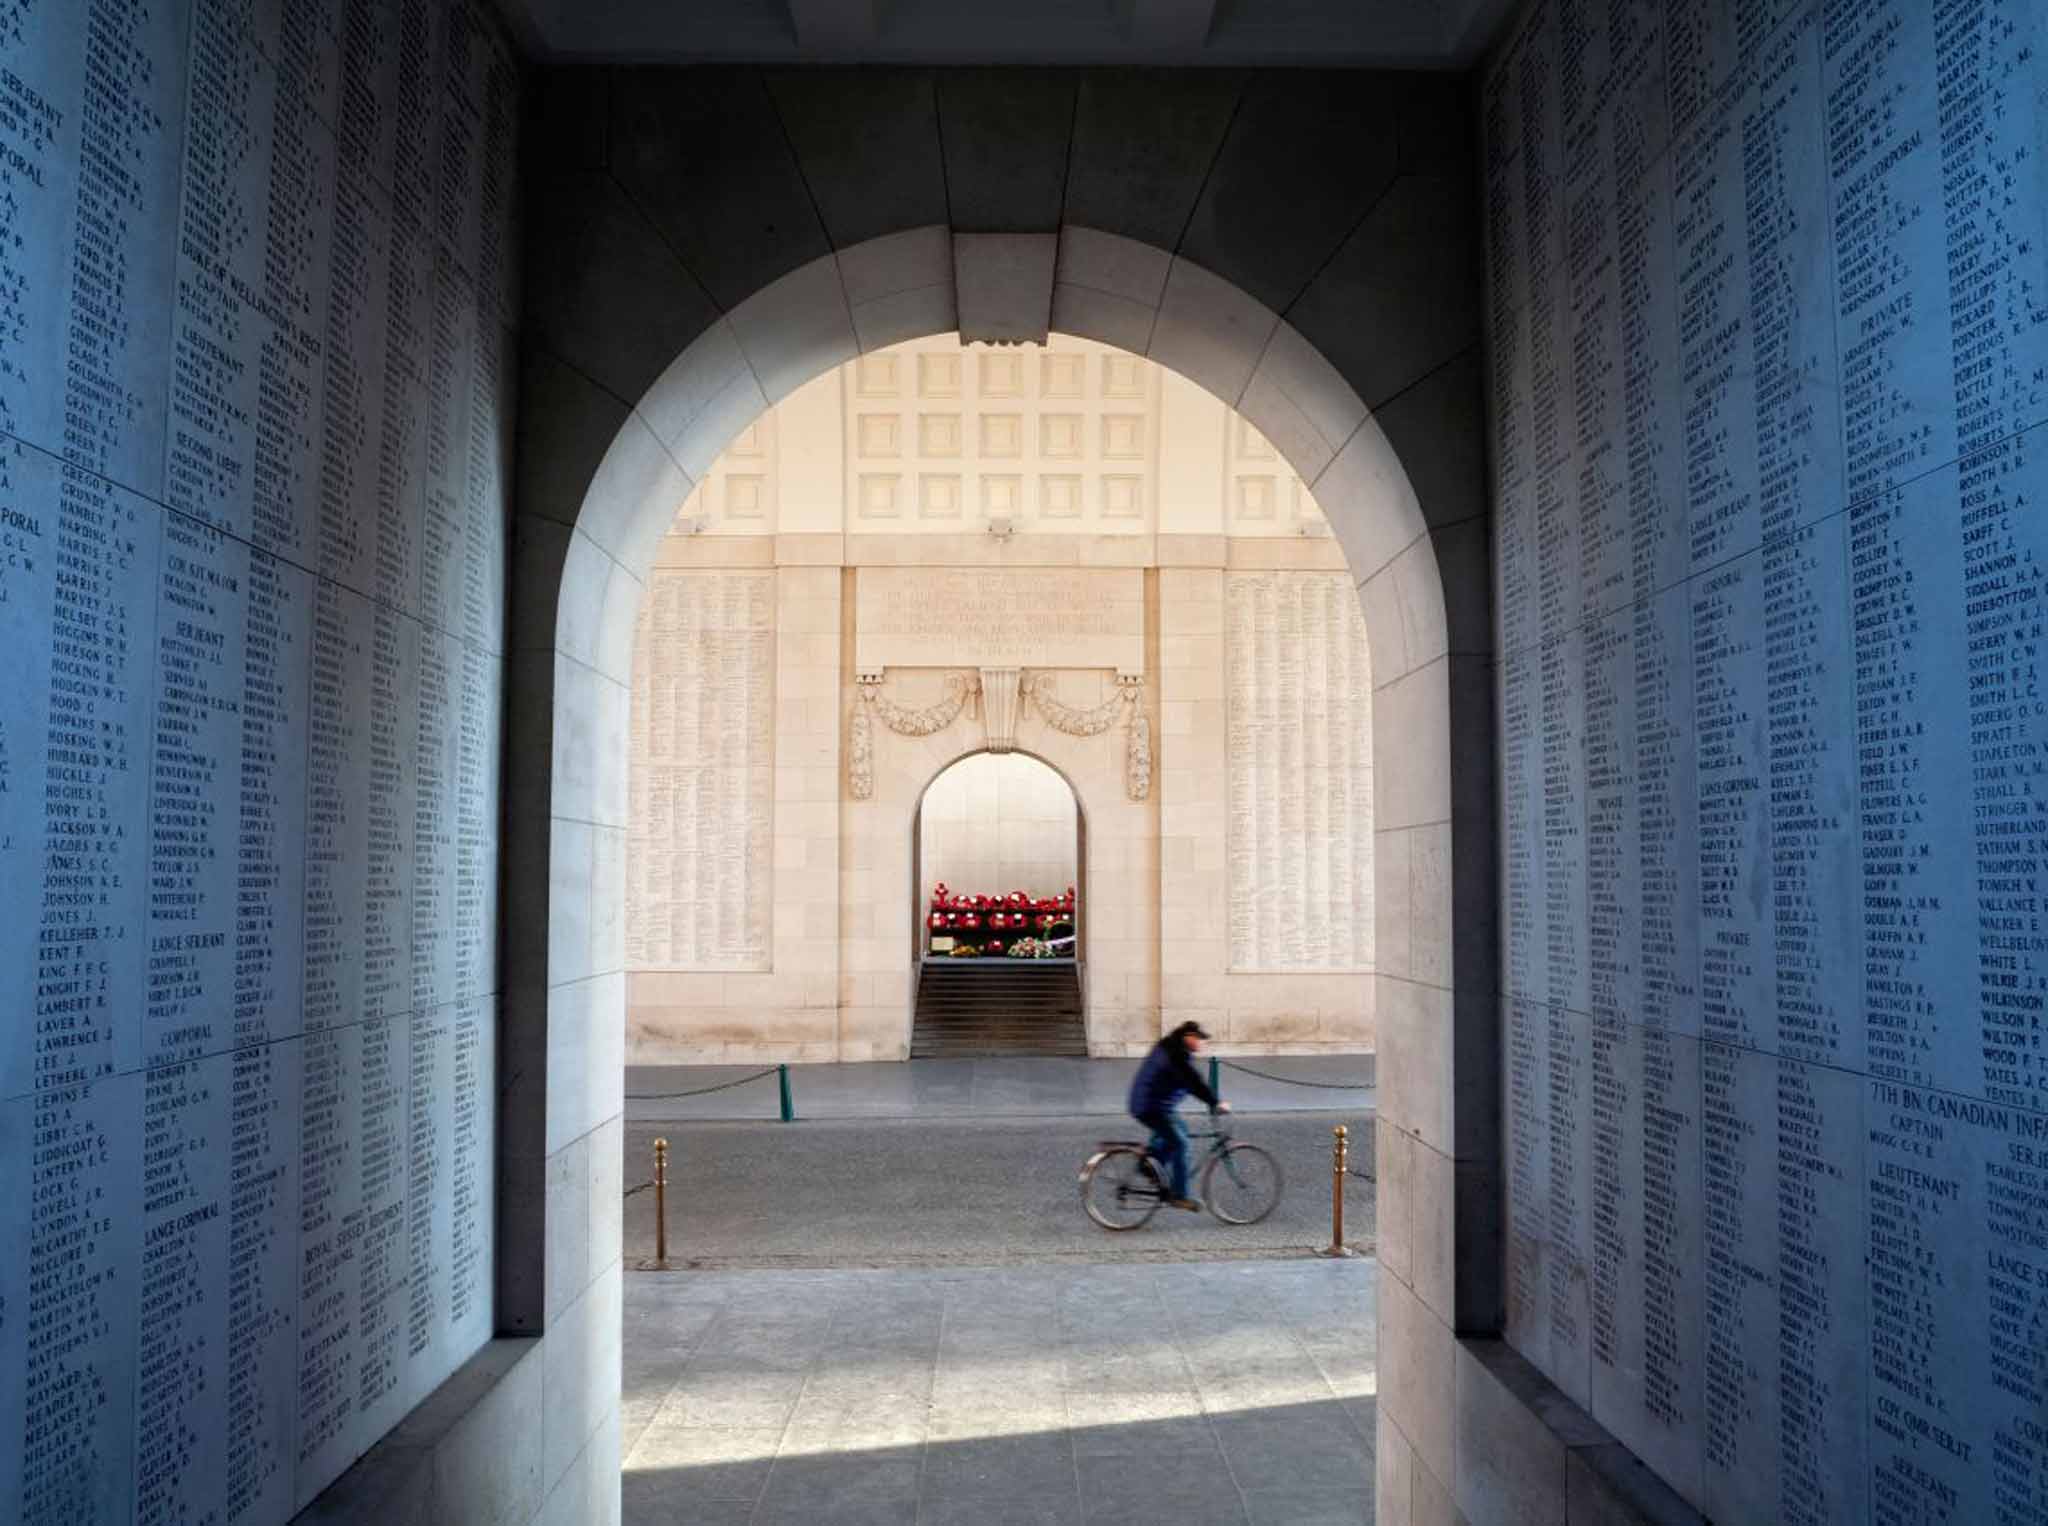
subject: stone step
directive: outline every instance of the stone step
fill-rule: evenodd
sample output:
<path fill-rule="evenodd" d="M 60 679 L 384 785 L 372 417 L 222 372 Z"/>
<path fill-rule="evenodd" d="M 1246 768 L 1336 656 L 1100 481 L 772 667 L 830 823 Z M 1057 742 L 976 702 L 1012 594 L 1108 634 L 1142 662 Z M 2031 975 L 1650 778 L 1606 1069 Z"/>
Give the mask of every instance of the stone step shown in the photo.
<path fill-rule="evenodd" d="M 939 1039 L 954 1039 L 982 1036 L 1013 1038 L 1022 1040 L 1037 1037 L 1056 1039 L 1068 1037 L 1079 1038 L 1086 1032 L 1080 1021 L 1070 1019 L 1051 1023 L 1016 1022 L 958 1023 L 941 1025 L 933 1024 L 919 1025 L 915 1036 Z"/>
<path fill-rule="evenodd" d="M 985 1023 L 989 1022 L 1039 1025 L 1069 1023 L 1079 1026 L 1082 1021 L 1082 1013 L 1077 1007 L 1041 1008 L 1003 1004 L 991 1004 L 983 1007 L 936 1008 L 920 1005 L 918 1015 L 921 1020 L 932 1022 L 961 1023 Z"/>
<path fill-rule="evenodd" d="M 959 1058 L 1012 1055 L 1082 1056 L 1087 1052 L 1077 965 L 1070 962 L 948 962 L 934 959 L 920 967 L 911 1055 L 916 1058 Z"/>
<path fill-rule="evenodd" d="M 1009 1009 L 1039 1013 L 1065 1012 L 1078 1016 L 1082 1007 L 1071 995 L 1058 995 L 1042 998 L 1014 993 L 993 992 L 979 999 L 947 996 L 928 997 L 919 1004 L 920 1010 L 980 1013 L 1001 1011 Z"/>
<path fill-rule="evenodd" d="M 1083 1042 L 1051 1043 L 1036 1041 L 1027 1043 L 981 1042 L 949 1042 L 922 1041 L 912 1043 L 911 1058 L 972 1058 L 1005 1056 L 1086 1058 L 1088 1052 Z"/>
<path fill-rule="evenodd" d="M 919 1005 L 918 1016 L 926 1021 L 973 1022 L 1009 1022 L 1042 1024 L 1067 1022 L 1080 1025 L 1083 1015 L 1079 1007 L 1068 1005 L 1057 1007 L 1036 1007 L 1020 1004 L 992 1003 L 985 1006 L 946 1008 Z"/>

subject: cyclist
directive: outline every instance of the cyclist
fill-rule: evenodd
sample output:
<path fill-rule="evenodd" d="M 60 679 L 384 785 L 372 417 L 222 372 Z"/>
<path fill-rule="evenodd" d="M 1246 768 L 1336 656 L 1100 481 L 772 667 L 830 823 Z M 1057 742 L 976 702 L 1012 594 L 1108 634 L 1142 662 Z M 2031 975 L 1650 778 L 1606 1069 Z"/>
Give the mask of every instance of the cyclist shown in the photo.
<path fill-rule="evenodd" d="M 1153 1048 L 1135 1073 L 1127 1104 L 1132 1116 L 1152 1131 L 1149 1151 L 1168 1170 L 1169 1205 L 1183 1210 L 1199 1211 L 1201 1205 L 1188 1196 L 1188 1136 L 1175 1108 L 1182 1096 L 1190 1093 L 1221 1113 L 1230 1111 L 1229 1103 L 1220 1101 L 1196 1071 L 1193 1060 L 1209 1037 L 1196 1023 L 1189 1020 L 1168 1033 Z"/>

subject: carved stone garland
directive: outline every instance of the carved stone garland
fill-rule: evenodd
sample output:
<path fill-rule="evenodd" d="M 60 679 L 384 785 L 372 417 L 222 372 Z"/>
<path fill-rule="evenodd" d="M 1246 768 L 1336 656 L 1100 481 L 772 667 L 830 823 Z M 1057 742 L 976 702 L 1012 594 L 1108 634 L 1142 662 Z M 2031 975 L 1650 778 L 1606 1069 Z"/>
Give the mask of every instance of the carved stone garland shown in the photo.
<path fill-rule="evenodd" d="M 1118 692 L 1103 703 L 1088 710 L 1081 710 L 1064 705 L 1055 694 L 1056 676 L 1048 671 L 1029 674 L 1026 691 L 1033 705 L 1054 729 L 1064 734 L 1079 737 L 1098 735 L 1108 729 L 1130 697 L 1123 680 L 1119 680 Z"/>
<path fill-rule="evenodd" d="M 1125 687 L 1130 704 L 1127 741 L 1126 770 L 1127 797 L 1133 801 L 1143 801 L 1148 798 L 1153 764 L 1152 742 L 1149 720 L 1141 702 L 1142 680 L 1119 680 L 1120 687 Z"/>
<path fill-rule="evenodd" d="M 1107 730 L 1122 710 L 1127 717 L 1126 788 L 1128 799 L 1139 802 L 1148 798 L 1152 767 L 1152 755 L 1149 719 L 1141 706 L 1142 677 L 1118 675 L 1115 695 L 1087 711 L 1062 704 L 1055 694 L 1055 675 L 1046 671 L 1028 675 L 1025 691 L 1033 705 L 1053 729 L 1076 737 L 1096 736 Z"/>
<path fill-rule="evenodd" d="M 1105 733 L 1122 712 L 1126 722 L 1126 792 L 1130 801 L 1144 801 L 1149 795 L 1153 763 L 1149 718 L 1141 705 L 1143 677 L 1118 675 L 1116 693 L 1099 705 L 1085 710 L 1065 705 L 1056 695 L 1054 673 L 1027 673 L 1019 687 L 1021 693 L 1055 731 L 1079 738 Z M 854 799 L 872 799 L 874 783 L 872 722 L 876 719 L 897 735 L 930 736 L 947 728 L 979 696 L 980 686 L 974 675 L 956 672 L 946 678 L 946 698 L 923 708 L 906 707 L 882 695 L 883 674 L 858 675 L 859 697 L 852 719 L 848 785 Z"/>
<path fill-rule="evenodd" d="M 873 750 L 870 714 L 900 736 L 927 736 L 945 730 L 979 692 L 974 676 L 958 672 L 947 675 L 945 698 L 922 709 L 903 706 L 881 694 L 882 674 L 860 675 L 858 679 L 860 700 L 853 714 L 850 767 L 850 790 L 855 799 L 869 799 L 873 793 Z"/>

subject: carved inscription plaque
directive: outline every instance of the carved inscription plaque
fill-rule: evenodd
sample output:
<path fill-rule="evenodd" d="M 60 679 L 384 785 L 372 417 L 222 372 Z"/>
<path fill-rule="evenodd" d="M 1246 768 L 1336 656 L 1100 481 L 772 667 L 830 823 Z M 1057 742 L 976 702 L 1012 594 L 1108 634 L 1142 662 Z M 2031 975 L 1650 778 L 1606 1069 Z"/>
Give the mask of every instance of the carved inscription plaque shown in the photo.
<path fill-rule="evenodd" d="M 1127 673 L 1144 672 L 1143 572 L 1135 569 L 1046 569 L 864 568 L 858 574 L 856 668 L 865 673 L 892 667 L 1010 666 L 1032 668 L 1110 668 Z"/>

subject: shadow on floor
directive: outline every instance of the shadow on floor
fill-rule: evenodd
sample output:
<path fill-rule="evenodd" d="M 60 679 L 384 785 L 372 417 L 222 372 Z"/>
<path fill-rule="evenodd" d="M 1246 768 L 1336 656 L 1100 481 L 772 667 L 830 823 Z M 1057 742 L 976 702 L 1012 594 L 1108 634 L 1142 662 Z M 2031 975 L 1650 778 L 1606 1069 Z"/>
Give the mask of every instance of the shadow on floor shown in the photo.
<path fill-rule="evenodd" d="M 627 1525 L 810 1522 L 1064 1526 L 1088 1522 L 1220 1522 L 1273 1526 L 1371 1522 L 1375 1412 L 1374 1263 L 1362 1261 L 937 1271 L 723 1273 L 629 1279 L 626 1317 L 624 1518 Z"/>
<path fill-rule="evenodd" d="M 907 1439 L 919 1426 L 896 1396 L 799 1400 L 786 1430 L 660 1425 L 643 1434 L 624 1476 L 625 1521 L 636 1526 L 673 1522 L 757 1526 L 829 1522 L 836 1526 L 1079 1526 L 1083 1523 L 1175 1522 L 1177 1526 L 1369 1526 L 1373 1519 L 1372 1404 L 1370 1397 L 1351 1410 L 1333 1401 L 1030 1430 L 1001 1429 L 1020 1420 L 955 1407 L 934 1416 L 922 1441 Z M 1101 1394 L 1091 1410 L 1141 1409 L 1161 1403 L 1159 1396 L 1137 1392 Z"/>

